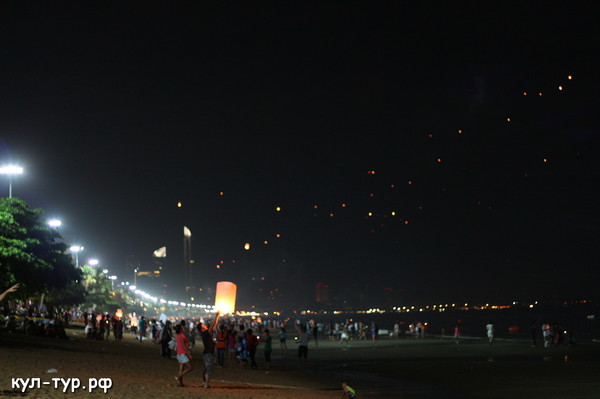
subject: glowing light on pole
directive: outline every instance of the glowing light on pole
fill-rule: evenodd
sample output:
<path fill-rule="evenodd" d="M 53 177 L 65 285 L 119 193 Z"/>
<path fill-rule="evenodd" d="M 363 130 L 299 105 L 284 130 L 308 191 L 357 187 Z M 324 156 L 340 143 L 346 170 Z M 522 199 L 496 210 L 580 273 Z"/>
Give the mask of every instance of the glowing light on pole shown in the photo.
<path fill-rule="evenodd" d="M 215 308 L 216 310 L 226 314 L 228 313 L 232 313 L 235 311 L 235 307 L 237 287 L 233 282 L 222 281 L 217 283 L 216 289 L 215 302 Z"/>
<path fill-rule="evenodd" d="M 69 248 L 69 250 L 74 253 L 75 253 L 76 261 L 76 267 L 79 267 L 78 257 L 78 253 L 82 251 L 84 248 L 83 246 L 75 245 L 74 245 Z"/>
<path fill-rule="evenodd" d="M 5 174 L 9 176 L 9 198 L 12 198 L 12 176 L 14 175 L 18 175 L 23 173 L 23 168 L 15 165 L 6 165 L 1 167 L 0 168 L 0 174 Z"/>

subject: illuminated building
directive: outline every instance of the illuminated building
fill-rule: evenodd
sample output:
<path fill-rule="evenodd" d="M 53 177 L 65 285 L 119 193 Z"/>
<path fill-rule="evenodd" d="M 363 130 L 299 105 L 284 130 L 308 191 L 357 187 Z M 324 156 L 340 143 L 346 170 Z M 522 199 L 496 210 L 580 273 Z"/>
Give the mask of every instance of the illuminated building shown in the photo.
<path fill-rule="evenodd" d="M 326 283 L 322 282 L 318 282 L 316 285 L 316 302 L 319 303 L 327 303 L 329 299 L 329 287 Z"/>

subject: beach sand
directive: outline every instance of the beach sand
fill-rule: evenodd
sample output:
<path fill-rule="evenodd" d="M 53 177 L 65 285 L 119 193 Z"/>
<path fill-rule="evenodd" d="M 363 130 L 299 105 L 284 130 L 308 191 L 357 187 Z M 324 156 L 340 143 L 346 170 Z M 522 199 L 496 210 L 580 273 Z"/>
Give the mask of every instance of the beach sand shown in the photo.
<path fill-rule="evenodd" d="M 215 367 L 210 389 L 202 389 L 202 344 L 193 349 L 194 370 L 185 377 L 186 387 L 178 387 L 174 378 L 178 368 L 176 359 L 161 359 L 158 346 L 148 341 L 141 343 L 127 334 L 123 342 L 85 340 L 81 329 L 67 330 L 70 340 L 64 341 L 42 337 L 32 337 L 4 332 L 0 333 L 0 397 L 58 398 L 105 395 L 101 388 L 90 392 L 81 388 L 74 392 L 63 393 L 62 386 L 54 388 L 52 378 L 77 378 L 87 387 L 90 378 L 111 378 L 112 384 L 106 395 L 123 397 L 156 398 L 174 398 L 182 395 L 187 398 L 244 399 L 288 398 L 299 399 L 341 398 L 341 380 L 347 378 L 362 398 L 595 398 L 600 398 L 600 345 L 590 344 L 553 348 L 531 347 L 527 341 L 499 340 L 490 346 L 484 339 L 464 339 L 457 346 L 452 339 L 382 339 L 375 348 L 369 341 L 351 342 L 348 347 L 332 341 L 320 341 L 317 349 L 311 341 L 307 370 L 299 370 L 294 342 L 290 342 L 287 358 L 281 359 L 278 342 L 274 343 L 272 370 L 265 370 L 261 348 L 257 352 L 258 370 L 242 369 L 236 365 L 228 365 L 224 368 Z M 13 378 L 37 378 L 52 384 L 28 389 L 24 392 L 11 386 Z M 47 373 L 54 368 L 57 373 Z"/>

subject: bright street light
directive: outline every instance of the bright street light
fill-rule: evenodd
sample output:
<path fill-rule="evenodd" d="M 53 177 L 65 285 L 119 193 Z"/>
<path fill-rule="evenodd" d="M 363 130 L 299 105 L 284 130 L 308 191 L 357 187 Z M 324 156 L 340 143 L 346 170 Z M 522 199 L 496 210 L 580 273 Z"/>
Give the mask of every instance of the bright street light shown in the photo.
<path fill-rule="evenodd" d="M 23 173 L 23 168 L 15 165 L 5 165 L 0 167 L 0 174 L 5 174 L 9 176 L 9 198 L 12 198 L 12 176 L 14 175 L 18 175 Z"/>
<path fill-rule="evenodd" d="M 97 266 L 99 264 L 99 260 L 94 258 L 88 260 L 88 264 L 91 266 Z"/>
<path fill-rule="evenodd" d="M 57 219 L 51 219 L 49 220 L 48 221 L 48 225 L 53 228 L 57 228 L 61 226 L 62 225 L 62 221 Z"/>
<path fill-rule="evenodd" d="M 84 246 L 74 245 L 69 248 L 69 250 L 74 253 L 75 253 L 76 261 L 76 267 L 79 267 L 78 257 L 78 253 L 84 249 Z"/>

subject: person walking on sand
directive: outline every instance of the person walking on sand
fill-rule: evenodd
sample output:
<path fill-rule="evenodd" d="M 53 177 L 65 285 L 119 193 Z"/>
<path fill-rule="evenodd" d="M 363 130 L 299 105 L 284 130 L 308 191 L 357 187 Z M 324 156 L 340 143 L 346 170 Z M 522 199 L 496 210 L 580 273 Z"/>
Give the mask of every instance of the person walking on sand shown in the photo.
<path fill-rule="evenodd" d="M 308 346 L 310 339 L 310 335 L 307 331 L 306 327 L 303 325 L 300 330 L 300 333 L 298 339 L 298 345 L 299 343 L 298 352 L 298 357 L 300 361 L 300 365 L 299 367 L 304 369 L 306 368 L 308 351 Z"/>
<path fill-rule="evenodd" d="M 491 321 L 489 321 L 489 322 L 486 326 L 487 335 L 489 343 L 492 344 L 494 337 L 494 327 Z"/>
<path fill-rule="evenodd" d="M 342 381 L 343 398 L 350 399 L 356 399 L 357 397 L 356 391 L 348 385 L 347 381 Z"/>
<path fill-rule="evenodd" d="M 210 327 L 207 327 L 204 323 L 199 323 L 197 327 L 202 339 L 204 347 L 203 356 L 204 365 L 203 378 L 204 383 L 203 387 L 207 389 L 210 388 L 209 381 L 213 373 L 213 366 L 214 352 L 215 346 L 213 340 L 212 335 L 218 323 L 219 318 L 221 313 L 217 311 L 215 319 Z"/>
<path fill-rule="evenodd" d="M 176 325 L 175 329 L 176 335 L 177 354 L 177 358 L 179 365 L 179 373 L 175 378 L 181 387 L 185 386 L 183 383 L 183 377 L 187 374 L 192 371 L 193 367 L 191 361 L 192 358 L 187 339 L 183 332 L 183 329 L 181 325 Z"/>

